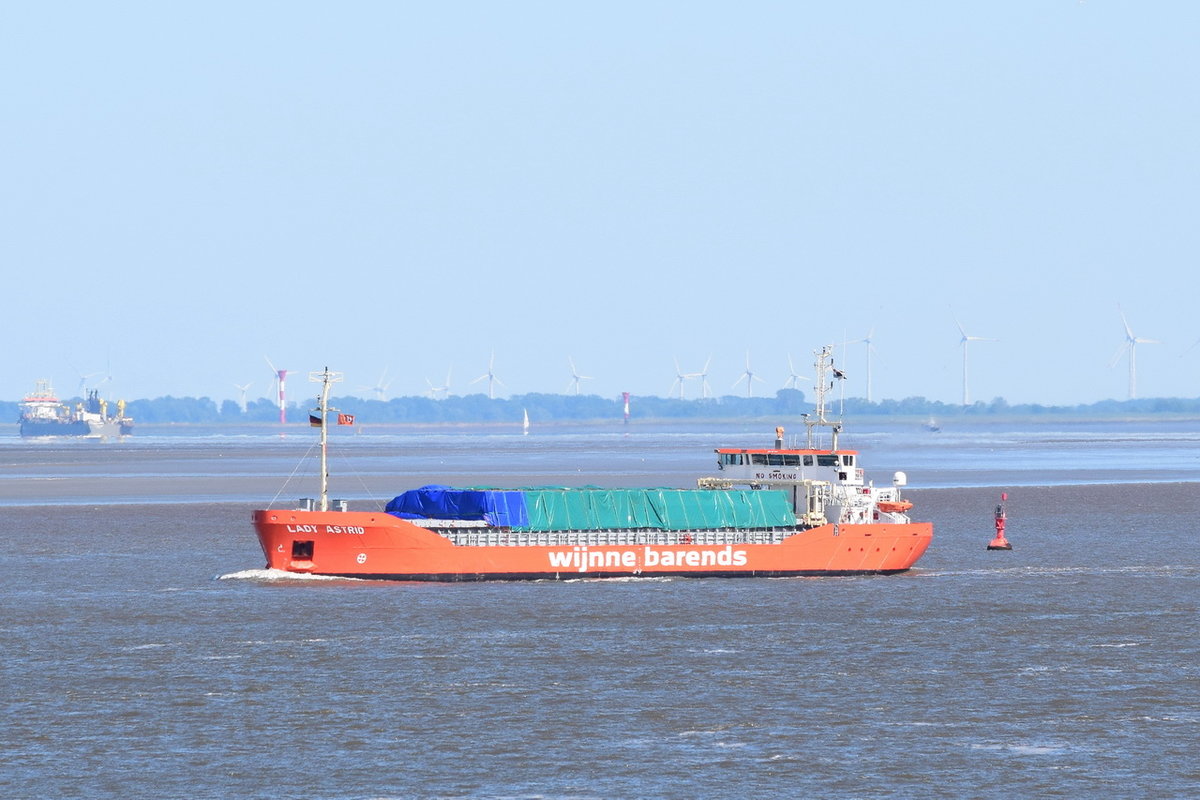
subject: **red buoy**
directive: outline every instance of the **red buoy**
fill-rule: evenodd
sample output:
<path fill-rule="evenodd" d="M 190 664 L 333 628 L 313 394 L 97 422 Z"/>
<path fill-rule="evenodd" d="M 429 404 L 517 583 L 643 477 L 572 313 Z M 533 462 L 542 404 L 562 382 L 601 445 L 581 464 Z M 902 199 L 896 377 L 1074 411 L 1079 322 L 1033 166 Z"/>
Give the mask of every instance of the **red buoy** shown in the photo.
<path fill-rule="evenodd" d="M 1001 503 L 996 507 L 995 518 L 995 536 L 987 546 L 986 550 L 1012 550 L 1012 546 L 1005 537 L 1005 528 L 1006 516 L 1003 503 L 1007 500 L 1007 493 L 1001 493 Z"/>

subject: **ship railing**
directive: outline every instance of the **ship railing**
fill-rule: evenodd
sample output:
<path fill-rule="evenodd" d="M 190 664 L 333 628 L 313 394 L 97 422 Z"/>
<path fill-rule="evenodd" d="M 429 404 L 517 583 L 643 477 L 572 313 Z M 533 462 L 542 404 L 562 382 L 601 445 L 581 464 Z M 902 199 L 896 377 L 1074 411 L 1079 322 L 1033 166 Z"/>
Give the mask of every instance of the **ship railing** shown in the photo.
<path fill-rule="evenodd" d="M 894 502 L 900 500 L 900 490 L 895 487 L 880 487 L 874 489 L 873 498 L 875 502 Z"/>
<path fill-rule="evenodd" d="M 712 546 L 732 544 L 778 544 L 799 530 L 796 526 L 758 529 L 727 529 L 690 531 L 660 530 L 601 529 L 584 531 L 528 531 L 499 528 L 484 530 L 458 529 L 439 529 L 434 531 L 458 546 L 478 547 L 529 546 L 557 547 L 570 546 L 600 547 L 605 546 L 666 546 L 679 545 Z"/>
<path fill-rule="evenodd" d="M 435 518 L 416 518 L 405 520 L 416 526 L 428 529 L 485 528 L 490 527 L 487 521 L 481 520 L 433 519 Z"/>

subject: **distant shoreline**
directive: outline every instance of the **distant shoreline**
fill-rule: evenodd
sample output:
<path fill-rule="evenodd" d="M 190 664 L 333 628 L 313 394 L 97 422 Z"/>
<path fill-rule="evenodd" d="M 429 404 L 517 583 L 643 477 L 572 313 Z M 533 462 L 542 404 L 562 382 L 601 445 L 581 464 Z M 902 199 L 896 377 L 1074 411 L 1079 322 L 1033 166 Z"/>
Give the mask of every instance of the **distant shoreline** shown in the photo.
<path fill-rule="evenodd" d="M 1158 412 L 1120 415 L 1072 414 L 958 416 L 934 423 L 924 416 L 896 415 L 863 415 L 842 417 L 848 433 L 883 427 L 924 429 L 932 436 L 962 428 L 1062 425 L 1077 426 L 1131 424 L 1174 425 L 1200 423 L 1200 413 Z M 627 424 L 619 419 L 573 419 L 532 420 L 530 435 L 536 435 L 537 431 L 563 431 L 586 429 L 607 432 L 636 432 L 649 429 L 701 432 L 707 429 L 761 428 L 769 434 L 778 426 L 783 426 L 790 436 L 804 431 L 804 418 L 788 416 L 762 416 L 739 418 L 653 418 L 631 419 Z M 458 432 L 485 431 L 493 433 L 521 432 L 521 420 L 489 421 L 417 421 L 403 422 L 363 420 L 352 426 L 329 425 L 332 436 L 369 435 L 373 433 Z M 297 435 L 314 427 L 305 422 L 231 422 L 213 421 L 191 422 L 139 422 L 135 421 L 132 436 L 207 430 L 236 434 L 261 434 L 279 431 Z M 11 426 L 11 436 L 19 435 L 15 422 Z"/>
<path fill-rule="evenodd" d="M 496 430 L 519 425 L 527 414 L 533 429 L 569 426 L 625 426 L 626 414 L 630 430 L 640 425 L 666 426 L 783 425 L 794 431 L 802 428 L 804 416 L 813 412 L 813 400 L 797 389 L 783 389 L 768 397 L 665 398 L 656 396 L 632 396 L 627 406 L 621 399 L 587 395 L 526 394 L 494 399 L 481 394 L 456 395 L 436 400 L 426 397 L 398 397 L 380 401 L 351 396 L 331 398 L 331 408 L 357 421 L 356 428 L 385 426 L 392 431 L 423 429 L 458 430 L 466 428 Z M 1200 420 L 1200 398 L 1150 398 L 1102 401 L 1075 405 L 1010 404 L 1002 398 L 966 406 L 918 397 L 869 401 L 859 398 L 838 399 L 826 406 L 827 417 L 844 419 L 848 428 L 878 425 L 920 425 L 929 429 L 949 427 L 960 423 L 1009 425 L 1090 421 L 1104 423 Z M 123 408 L 136 427 L 164 425 L 252 426 L 279 425 L 280 408 L 265 398 L 240 404 L 231 400 L 169 396 L 128 401 Z M 293 401 L 286 406 L 287 430 L 308 426 L 310 403 Z M 15 423 L 21 412 L 20 403 L 0 401 L 0 419 L 7 417 Z M 64 398 L 61 402 L 73 406 L 78 398 Z"/>
<path fill-rule="evenodd" d="M 740 418 L 633 418 L 627 424 L 618 418 L 532 420 L 532 428 L 564 429 L 584 427 L 621 429 L 656 428 L 698 428 L 761 425 L 773 428 L 780 424 L 793 433 L 803 430 L 804 418 L 790 416 L 761 416 Z M 1065 412 L 1039 415 L 976 415 L 952 417 L 937 423 L 937 427 L 954 427 L 964 423 L 974 426 L 1051 423 L 1101 423 L 1200 422 L 1200 414 L 1179 412 L 1154 412 L 1131 414 L 1080 414 Z M 344 431 L 365 432 L 378 429 L 399 431 L 485 429 L 492 430 L 521 429 L 521 420 L 489 421 L 430 421 L 392 422 L 363 420 L 352 426 L 341 426 Z M 307 422 L 289 421 L 284 425 L 274 422 L 160 422 L 139 424 L 138 428 L 144 430 L 158 429 L 173 430 L 192 428 L 218 428 L 259 432 L 265 429 L 303 430 L 312 427 Z M 865 428 L 874 425 L 929 427 L 931 421 L 923 415 L 892 415 L 873 414 L 841 417 L 848 429 Z M 331 422 L 330 431 L 340 429 Z"/>

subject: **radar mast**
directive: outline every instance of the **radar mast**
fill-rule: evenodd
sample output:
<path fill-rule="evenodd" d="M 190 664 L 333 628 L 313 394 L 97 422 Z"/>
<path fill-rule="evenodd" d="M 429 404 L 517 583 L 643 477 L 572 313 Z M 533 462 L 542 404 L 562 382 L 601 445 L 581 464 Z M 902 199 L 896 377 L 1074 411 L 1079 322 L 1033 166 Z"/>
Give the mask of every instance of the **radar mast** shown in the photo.
<path fill-rule="evenodd" d="M 816 355 L 815 368 L 816 379 L 814 388 L 816 397 L 815 420 L 813 415 L 804 415 L 807 429 L 807 449 L 815 449 L 816 427 L 827 427 L 831 429 L 831 451 L 838 450 L 838 438 L 843 426 L 842 420 L 832 421 L 826 419 L 826 396 L 833 386 L 833 381 L 828 376 L 831 371 L 835 379 L 845 379 L 845 374 L 833 366 L 832 346 L 828 345 L 813 353 Z"/>

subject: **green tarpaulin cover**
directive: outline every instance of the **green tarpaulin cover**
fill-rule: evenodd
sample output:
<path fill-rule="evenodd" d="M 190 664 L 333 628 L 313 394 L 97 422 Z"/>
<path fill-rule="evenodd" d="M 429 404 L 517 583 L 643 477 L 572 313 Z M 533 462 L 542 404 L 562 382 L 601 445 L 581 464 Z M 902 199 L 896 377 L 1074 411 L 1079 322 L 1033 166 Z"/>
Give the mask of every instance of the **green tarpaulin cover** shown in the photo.
<path fill-rule="evenodd" d="M 513 529 L 541 531 L 640 528 L 664 530 L 696 530 L 730 528 L 742 529 L 788 527 L 797 523 L 785 492 L 769 490 L 598 489 L 523 489 L 529 525 L 513 525 Z"/>

